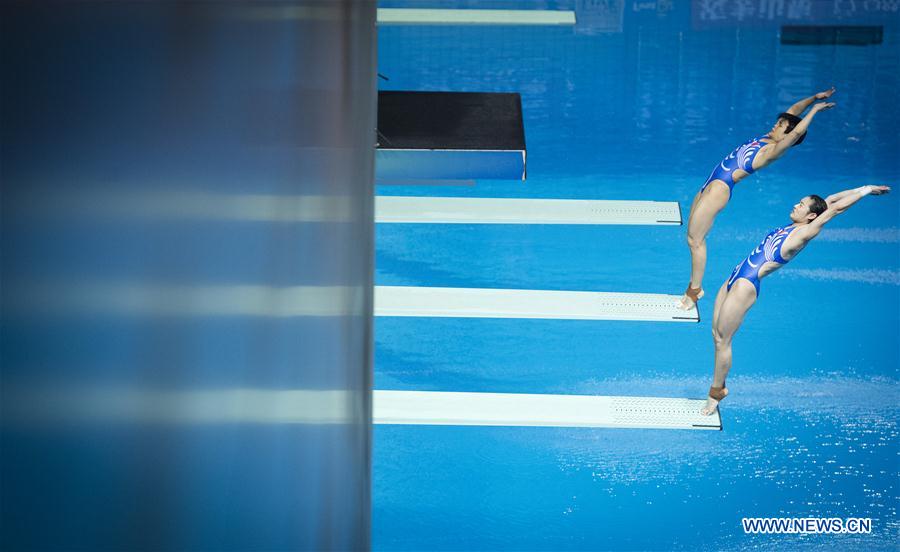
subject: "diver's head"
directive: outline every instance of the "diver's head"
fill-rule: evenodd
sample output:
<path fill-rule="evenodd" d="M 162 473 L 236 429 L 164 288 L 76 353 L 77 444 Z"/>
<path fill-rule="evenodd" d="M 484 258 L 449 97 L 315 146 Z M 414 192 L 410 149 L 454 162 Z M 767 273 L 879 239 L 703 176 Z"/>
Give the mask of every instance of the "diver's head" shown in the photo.
<path fill-rule="evenodd" d="M 796 204 L 790 214 L 790 218 L 794 223 L 803 224 L 809 223 L 817 217 L 827 209 L 827 204 L 825 200 L 819 196 L 815 195 L 811 195 L 803 198 Z"/>
<path fill-rule="evenodd" d="M 794 129 L 802 120 L 801 118 L 795 115 L 786 112 L 779 115 L 773 128 L 769 135 L 775 140 L 779 141 L 784 138 L 787 134 L 791 133 Z M 801 144 L 806 137 L 806 132 L 804 132 L 791 147 Z"/>

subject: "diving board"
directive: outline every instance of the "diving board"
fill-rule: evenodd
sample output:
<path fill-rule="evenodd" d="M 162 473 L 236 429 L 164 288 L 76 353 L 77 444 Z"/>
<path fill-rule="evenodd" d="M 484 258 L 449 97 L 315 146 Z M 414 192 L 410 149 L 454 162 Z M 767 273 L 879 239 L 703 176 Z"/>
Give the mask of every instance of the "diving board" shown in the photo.
<path fill-rule="evenodd" d="M 722 430 L 720 412 L 705 416 L 699 413 L 706 401 L 701 399 L 608 396 L 489 393 L 374 390 L 373 395 L 373 420 L 374 424 L 416 425 L 540 426 L 565 427 L 636 428 L 711 430 Z"/>
<path fill-rule="evenodd" d="M 375 202 L 375 217 L 377 223 L 456 223 L 479 224 L 561 224 L 584 225 L 618 224 L 623 225 L 679 225 L 683 223 L 678 202 L 670 201 L 575 200 L 561 199 L 477 198 L 459 197 L 421 197 L 377 196 Z"/>
<path fill-rule="evenodd" d="M 394 8 L 378 8 L 377 13 L 377 24 L 382 25 L 517 25 L 575 25 L 576 20 L 574 11 L 540 10 L 469 9 L 416 9 Z"/>
<path fill-rule="evenodd" d="M 375 316 L 414 317 L 508 318 L 544 319 L 621 320 L 671 322 L 699 322 L 699 313 L 695 306 L 685 312 L 676 306 L 681 297 L 677 295 L 633 293 L 467 288 L 392 286 L 375 286 L 374 300 Z"/>
<path fill-rule="evenodd" d="M 513 92 L 383 91 L 378 91 L 377 137 L 375 171 L 376 181 L 419 180 L 449 180 L 508 179 L 525 180 L 527 154 L 520 93 Z"/>

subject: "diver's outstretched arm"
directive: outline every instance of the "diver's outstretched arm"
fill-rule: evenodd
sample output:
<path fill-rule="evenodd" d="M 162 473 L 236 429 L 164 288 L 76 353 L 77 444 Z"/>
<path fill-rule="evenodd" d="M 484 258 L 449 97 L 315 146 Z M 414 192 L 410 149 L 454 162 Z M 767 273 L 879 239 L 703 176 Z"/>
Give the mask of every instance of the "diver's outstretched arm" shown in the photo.
<path fill-rule="evenodd" d="M 829 90 L 817 93 L 812 96 L 800 100 L 791 106 L 786 112 L 795 116 L 799 116 L 815 101 L 829 98 L 835 91 L 835 87 L 829 88 Z"/>
<path fill-rule="evenodd" d="M 820 102 L 815 104 L 797 125 L 789 133 L 785 134 L 785 138 L 774 145 L 774 153 L 776 158 L 783 154 L 789 148 L 794 145 L 807 130 L 815 115 L 820 111 L 830 109 L 836 105 L 830 102 Z"/>
<path fill-rule="evenodd" d="M 825 200 L 827 205 L 830 207 L 837 202 L 846 197 L 856 194 L 858 194 L 863 187 L 841 191 L 828 196 Z"/>
<path fill-rule="evenodd" d="M 797 229 L 800 237 L 807 241 L 815 237 L 826 223 L 836 216 L 844 212 L 851 206 L 867 195 L 880 195 L 888 193 L 891 188 L 887 186 L 879 186 L 867 185 L 861 187 L 843 191 L 829 196 L 826 200 L 828 208 L 809 223 Z"/>

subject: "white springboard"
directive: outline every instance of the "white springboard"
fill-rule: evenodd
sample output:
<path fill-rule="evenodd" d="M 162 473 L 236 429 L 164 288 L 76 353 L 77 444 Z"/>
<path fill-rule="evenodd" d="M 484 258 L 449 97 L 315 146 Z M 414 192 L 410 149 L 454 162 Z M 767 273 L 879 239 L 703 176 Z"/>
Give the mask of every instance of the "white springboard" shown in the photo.
<path fill-rule="evenodd" d="M 375 218 L 377 223 L 511 224 L 627 225 L 681 225 L 682 219 L 679 204 L 674 201 L 577 200 L 569 199 L 478 198 L 456 197 L 433 197 L 377 196 L 375 203 Z"/>
<path fill-rule="evenodd" d="M 487 393 L 428 391 L 408 391 L 374 390 L 373 395 L 373 420 L 374 424 L 427 425 L 530 426 L 716 430 L 722 430 L 720 412 L 706 417 L 699 412 L 706 401 L 701 399 L 612 396 Z"/>
<path fill-rule="evenodd" d="M 681 296 L 660 294 L 539 290 L 393 286 L 375 286 L 375 316 L 415 317 L 502 318 L 603 320 L 623 320 L 669 322 L 699 322 L 699 313 L 695 306 L 688 310 L 681 310 L 676 306 Z"/>
<path fill-rule="evenodd" d="M 426 25 L 430 24 L 445 25 L 574 25 L 576 21 L 575 11 L 541 10 L 472 9 L 426 9 L 404 8 L 377 8 L 377 24 L 382 25 Z"/>

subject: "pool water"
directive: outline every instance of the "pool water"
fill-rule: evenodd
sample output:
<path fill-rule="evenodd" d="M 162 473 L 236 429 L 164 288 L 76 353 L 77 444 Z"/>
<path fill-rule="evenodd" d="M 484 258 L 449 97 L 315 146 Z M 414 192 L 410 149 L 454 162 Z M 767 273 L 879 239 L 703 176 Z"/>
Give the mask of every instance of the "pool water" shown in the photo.
<path fill-rule="evenodd" d="M 379 71 L 390 79 L 379 84 L 385 90 L 515 91 L 521 93 L 528 152 L 528 181 L 479 181 L 473 186 L 379 186 L 380 195 L 659 200 L 680 202 L 686 219 L 691 199 L 717 162 L 742 141 L 770 130 L 776 115 L 800 98 L 835 85 L 837 108 L 818 114 L 804 143 L 772 165 L 740 182 L 708 238 L 709 256 L 700 324 L 598 321 L 410 318 L 376 318 L 375 387 L 381 389 L 704 397 L 714 367 L 710 322 L 715 291 L 770 228 L 789 223 L 790 208 L 804 195 L 830 193 L 870 183 L 896 184 L 900 113 L 895 104 L 900 82 L 900 39 L 895 16 L 887 15 L 883 44 L 870 46 L 781 46 L 777 25 L 736 21 L 703 22 L 702 4 L 659 2 L 493 2 L 381 3 L 385 6 L 441 7 L 576 8 L 577 27 L 380 26 Z M 835 220 L 793 262 L 763 282 L 760 297 L 735 339 L 730 395 L 722 405 L 723 432 L 556 428 L 375 426 L 373 466 L 373 549 L 378 550 L 696 550 L 700 549 L 893 550 L 900 546 L 898 436 L 900 349 L 900 209 L 895 195 L 867 197 Z M 680 294 L 690 277 L 684 226 L 383 225 L 376 229 L 376 284 L 635 292 Z M 871 517 L 871 535 L 744 535 L 741 517 Z"/>

